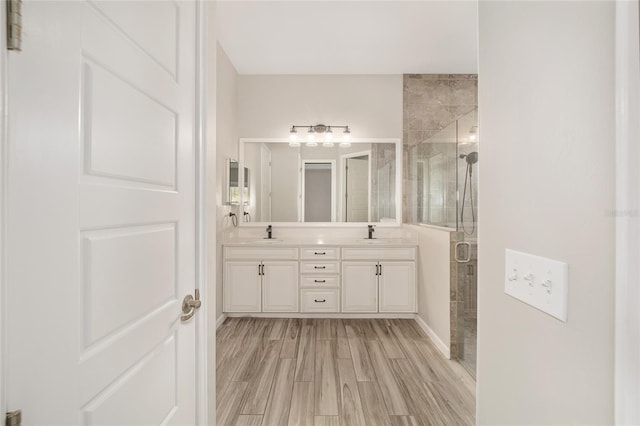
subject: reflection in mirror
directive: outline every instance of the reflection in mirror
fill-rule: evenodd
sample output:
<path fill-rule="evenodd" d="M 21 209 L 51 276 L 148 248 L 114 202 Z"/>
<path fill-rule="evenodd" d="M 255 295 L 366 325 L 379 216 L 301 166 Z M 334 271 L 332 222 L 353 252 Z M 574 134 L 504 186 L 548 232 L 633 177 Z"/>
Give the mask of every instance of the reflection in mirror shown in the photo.
<path fill-rule="evenodd" d="M 400 143 L 354 143 L 349 147 L 308 147 L 304 145 L 295 148 L 284 142 L 262 142 L 253 140 L 241 142 L 240 147 L 242 165 L 254 172 L 248 188 L 249 203 L 245 208 L 255 222 L 387 222 L 396 223 L 397 193 L 396 183 L 401 179 L 396 176 L 398 169 L 396 150 Z"/>
<path fill-rule="evenodd" d="M 238 172 L 239 168 L 238 162 L 233 159 L 229 159 L 227 163 L 227 180 L 228 184 L 227 193 L 227 203 L 233 205 L 238 205 L 241 199 L 240 192 L 240 187 L 241 183 L 239 177 L 240 177 Z M 250 194 L 249 189 L 250 185 L 249 174 L 249 169 L 244 167 L 243 185 L 242 198 L 246 206 L 250 199 Z"/>

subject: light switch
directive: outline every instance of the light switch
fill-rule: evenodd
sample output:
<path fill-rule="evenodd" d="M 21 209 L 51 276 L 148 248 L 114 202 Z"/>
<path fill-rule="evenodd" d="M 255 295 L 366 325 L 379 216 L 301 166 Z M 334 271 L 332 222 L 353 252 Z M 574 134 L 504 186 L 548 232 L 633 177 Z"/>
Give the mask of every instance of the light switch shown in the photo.
<path fill-rule="evenodd" d="M 505 293 L 561 320 L 566 322 L 567 318 L 568 272 L 568 265 L 562 262 L 512 250 L 505 249 Z"/>

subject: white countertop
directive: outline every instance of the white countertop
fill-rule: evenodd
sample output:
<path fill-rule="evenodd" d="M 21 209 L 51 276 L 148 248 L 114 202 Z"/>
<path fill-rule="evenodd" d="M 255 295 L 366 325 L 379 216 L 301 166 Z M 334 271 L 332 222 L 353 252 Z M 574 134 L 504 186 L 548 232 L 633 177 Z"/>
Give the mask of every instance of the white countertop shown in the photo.
<path fill-rule="evenodd" d="M 417 242 L 412 240 L 399 238 L 382 238 L 369 240 L 365 238 L 359 239 L 349 238 L 351 239 L 318 239 L 291 238 L 281 239 L 275 238 L 271 240 L 264 238 L 237 238 L 222 242 L 224 246 L 253 246 L 276 247 L 316 247 L 321 246 L 328 247 L 332 246 L 339 247 L 413 247 L 417 246 Z"/>

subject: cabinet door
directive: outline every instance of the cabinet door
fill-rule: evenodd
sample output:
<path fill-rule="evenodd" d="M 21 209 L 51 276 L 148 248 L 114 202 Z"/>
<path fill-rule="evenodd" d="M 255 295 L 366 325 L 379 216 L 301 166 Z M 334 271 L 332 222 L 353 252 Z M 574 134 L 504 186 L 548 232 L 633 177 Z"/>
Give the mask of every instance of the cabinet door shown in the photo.
<path fill-rule="evenodd" d="M 298 262 L 263 262 L 264 266 L 263 285 L 263 312 L 298 312 Z"/>
<path fill-rule="evenodd" d="M 224 312 L 261 312 L 261 300 L 262 296 L 261 287 L 261 277 L 259 274 L 260 261 L 225 261 L 223 288 Z"/>
<path fill-rule="evenodd" d="M 377 262 L 371 261 L 365 262 L 342 262 L 342 312 L 377 312 L 378 304 L 378 277 L 376 274 L 376 269 Z"/>
<path fill-rule="evenodd" d="M 415 284 L 416 281 L 415 262 L 381 262 L 381 274 L 379 277 L 379 295 L 380 301 L 379 312 L 415 312 L 416 289 Z"/>

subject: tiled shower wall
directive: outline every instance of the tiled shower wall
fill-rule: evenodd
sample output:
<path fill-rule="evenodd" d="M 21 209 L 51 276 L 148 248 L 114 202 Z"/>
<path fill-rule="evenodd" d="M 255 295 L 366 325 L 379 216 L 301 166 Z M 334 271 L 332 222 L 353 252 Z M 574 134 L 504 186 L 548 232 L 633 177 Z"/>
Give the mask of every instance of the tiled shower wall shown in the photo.
<path fill-rule="evenodd" d="M 411 158 L 417 154 L 418 145 L 423 143 L 441 130 L 477 107 L 477 74 L 406 74 L 403 78 L 403 149 L 404 153 L 403 200 L 403 222 L 415 223 L 417 216 L 416 198 L 408 188 L 415 188 L 416 176 L 412 175 Z"/>

